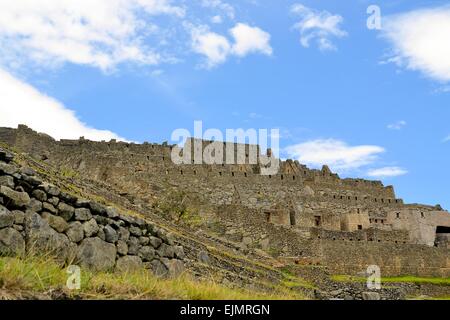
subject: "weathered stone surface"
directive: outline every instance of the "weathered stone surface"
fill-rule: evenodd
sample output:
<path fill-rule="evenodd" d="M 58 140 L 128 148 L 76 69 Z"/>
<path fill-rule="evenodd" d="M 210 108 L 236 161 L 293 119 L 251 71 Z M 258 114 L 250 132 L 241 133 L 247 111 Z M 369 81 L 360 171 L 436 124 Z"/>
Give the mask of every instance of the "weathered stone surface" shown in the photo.
<path fill-rule="evenodd" d="M 113 219 L 119 217 L 119 214 L 117 209 L 113 207 L 107 207 L 106 209 L 106 213 L 107 217 Z"/>
<path fill-rule="evenodd" d="M 13 207 L 22 208 L 26 207 L 29 203 L 30 199 L 29 195 L 25 192 L 21 192 L 15 191 L 8 187 L 4 186 L 0 186 L 0 196 L 6 197 L 6 198 L 10 200 Z"/>
<path fill-rule="evenodd" d="M 14 166 L 10 164 L 7 164 L 3 162 L 0 162 L 0 173 L 4 173 L 8 175 L 13 175 L 18 172 L 17 168 Z"/>
<path fill-rule="evenodd" d="M 69 194 L 65 192 L 61 192 L 59 196 L 61 200 L 69 204 L 75 204 L 77 200 L 77 197 Z"/>
<path fill-rule="evenodd" d="M 71 241 L 75 243 L 77 243 L 84 239 L 84 230 L 83 225 L 78 221 L 74 221 L 76 222 L 71 222 L 69 225 L 69 227 L 66 232 L 66 234 L 70 240 Z"/>
<path fill-rule="evenodd" d="M 185 255 L 184 250 L 182 246 L 175 246 L 173 247 L 174 253 L 175 258 L 181 259 L 181 260 L 185 258 Z"/>
<path fill-rule="evenodd" d="M 42 206 L 43 208 L 43 210 L 45 210 L 51 213 L 56 215 L 58 212 L 58 210 L 51 204 L 47 202 L 43 202 Z"/>
<path fill-rule="evenodd" d="M 71 259 L 74 255 L 76 247 L 68 238 L 66 235 L 57 232 L 52 228 L 50 227 L 49 223 L 38 214 L 37 213 L 27 212 L 25 222 L 28 239 L 27 247 L 33 252 L 49 252 L 62 261 Z"/>
<path fill-rule="evenodd" d="M 162 244 L 162 240 L 156 237 L 150 236 L 149 239 L 149 243 L 156 249 L 158 249 L 161 244 Z"/>
<path fill-rule="evenodd" d="M 127 243 L 128 245 L 128 253 L 132 255 L 137 255 L 140 247 L 138 238 L 134 237 L 130 237 L 130 238 Z"/>
<path fill-rule="evenodd" d="M 141 258 L 137 256 L 123 256 L 125 257 L 120 257 L 117 261 L 116 266 L 116 270 L 120 272 L 131 272 L 136 271 L 142 268 L 143 264 Z"/>
<path fill-rule="evenodd" d="M 133 226 L 129 228 L 130 233 L 135 236 L 138 237 L 142 236 L 142 230 L 138 227 Z"/>
<path fill-rule="evenodd" d="M 55 207 L 57 206 L 59 202 L 59 198 L 55 197 L 50 197 L 52 198 L 48 198 L 47 201 L 47 202 L 51 204 Z"/>
<path fill-rule="evenodd" d="M 179 260 L 175 259 L 168 260 L 168 259 L 163 261 L 164 265 L 165 265 L 169 272 L 169 276 L 173 277 L 177 277 L 181 275 L 185 270 L 185 268 L 183 262 Z"/>
<path fill-rule="evenodd" d="M 380 294 L 376 292 L 363 292 L 362 295 L 362 299 L 365 300 L 381 300 Z"/>
<path fill-rule="evenodd" d="M 163 242 L 157 251 L 157 252 L 160 257 L 173 258 L 174 258 L 174 250 L 173 246 L 170 246 L 164 243 Z"/>
<path fill-rule="evenodd" d="M 12 189 L 14 189 L 15 186 L 13 177 L 9 176 L 0 176 L 0 185 L 8 187 Z"/>
<path fill-rule="evenodd" d="M 116 261 L 116 249 L 115 245 L 105 242 L 98 238 L 88 238 L 83 240 L 78 249 L 77 255 L 77 259 L 81 265 L 95 271 L 111 270 L 114 266 Z"/>
<path fill-rule="evenodd" d="M 65 221 L 69 221 L 73 216 L 75 212 L 75 208 L 63 202 L 60 202 L 58 205 L 58 211 L 59 216 L 63 218 Z"/>
<path fill-rule="evenodd" d="M 96 223 L 95 219 L 92 219 L 88 221 L 84 223 L 83 222 L 83 226 L 85 237 L 91 237 L 96 236 L 99 230 L 98 224 Z"/>
<path fill-rule="evenodd" d="M 128 253 L 128 246 L 126 242 L 122 240 L 119 240 L 117 243 L 116 248 L 117 246 L 117 253 L 121 255 L 127 255 Z"/>
<path fill-rule="evenodd" d="M 0 230 L 0 255 L 19 255 L 25 253 L 25 242 L 23 238 L 19 232 L 12 228 L 5 228 Z"/>
<path fill-rule="evenodd" d="M 69 224 L 61 217 L 53 215 L 47 212 L 43 212 L 42 214 L 42 218 L 44 218 L 49 224 L 52 228 L 61 233 L 65 232 L 69 227 Z"/>
<path fill-rule="evenodd" d="M 36 199 L 32 198 L 26 208 L 34 212 L 38 212 L 42 211 L 43 207 L 43 203 Z"/>
<path fill-rule="evenodd" d="M 159 276 L 163 276 L 167 275 L 169 271 L 165 264 L 163 263 L 159 260 L 156 259 L 151 261 L 151 268 L 154 275 Z"/>
<path fill-rule="evenodd" d="M 120 227 L 119 230 L 119 239 L 124 241 L 128 241 L 130 237 L 130 232 L 128 231 L 129 230 L 123 227 Z"/>
<path fill-rule="evenodd" d="M 140 245 L 145 246 L 149 244 L 149 238 L 147 237 L 141 236 L 140 238 L 139 236 L 139 241 Z"/>
<path fill-rule="evenodd" d="M 75 219 L 79 221 L 87 221 L 91 219 L 92 219 L 92 215 L 89 209 L 85 208 L 77 208 L 79 209 L 75 209 Z"/>
<path fill-rule="evenodd" d="M 25 219 L 25 213 L 21 211 L 17 210 L 13 210 L 12 213 L 14 217 L 14 223 L 20 225 L 24 223 Z"/>
<path fill-rule="evenodd" d="M 43 190 L 37 189 L 32 192 L 32 196 L 38 200 L 42 202 L 46 201 L 47 199 L 47 195 Z"/>
<path fill-rule="evenodd" d="M 102 205 L 94 201 L 90 201 L 89 204 L 89 206 L 91 210 L 94 214 L 97 214 L 102 215 L 106 213 L 106 208 Z"/>
<path fill-rule="evenodd" d="M 155 258 L 155 251 L 152 247 L 148 246 L 144 246 L 139 249 L 139 255 L 143 260 L 144 261 L 150 262 L 151 261 Z"/>
<path fill-rule="evenodd" d="M 205 251 L 200 251 L 198 255 L 198 261 L 205 264 L 210 264 L 210 259 L 209 254 Z"/>
<path fill-rule="evenodd" d="M 119 237 L 119 236 L 117 233 L 111 226 L 108 225 L 104 227 L 103 230 L 105 234 L 105 239 L 106 241 L 111 243 L 115 243 L 118 241 Z"/>
<path fill-rule="evenodd" d="M 13 225 L 14 223 L 14 215 L 5 207 L 1 205 L 0 206 L 0 228 L 9 227 Z"/>

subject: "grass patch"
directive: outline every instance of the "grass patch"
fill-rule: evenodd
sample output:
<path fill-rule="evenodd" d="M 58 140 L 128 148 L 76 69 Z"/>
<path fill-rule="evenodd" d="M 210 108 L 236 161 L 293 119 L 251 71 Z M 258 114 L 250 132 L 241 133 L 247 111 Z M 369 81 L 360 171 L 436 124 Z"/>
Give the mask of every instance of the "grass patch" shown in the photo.
<path fill-rule="evenodd" d="M 382 283 L 401 283 L 424 284 L 430 284 L 444 286 L 450 286 L 450 278 L 432 278 L 426 277 L 404 276 L 398 277 L 382 277 L 381 280 Z M 332 281 L 343 282 L 365 282 L 368 280 L 363 277 L 357 277 L 345 275 L 335 275 L 331 276 Z"/>
<path fill-rule="evenodd" d="M 70 291 L 65 287 L 69 274 L 55 262 L 47 257 L 27 257 L 23 259 L 4 257 L 0 257 L 0 289 L 6 291 L 17 293 L 23 291 L 38 293 L 45 293 L 55 289 L 65 291 L 67 298 L 98 299 L 152 299 L 163 300 L 168 299 L 217 300 L 248 300 L 277 299 L 302 299 L 300 295 L 294 292 L 280 292 L 266 293 L 226 287 L 213 281 L 197 281 L 186 275 L 173 279 L 164 279 L 153 276 L 150 272 L 143 270 L 132 273 L 111 273 L 105 272 L 93 273 L 82 270 L 81 279 L 81 290 Z"/>

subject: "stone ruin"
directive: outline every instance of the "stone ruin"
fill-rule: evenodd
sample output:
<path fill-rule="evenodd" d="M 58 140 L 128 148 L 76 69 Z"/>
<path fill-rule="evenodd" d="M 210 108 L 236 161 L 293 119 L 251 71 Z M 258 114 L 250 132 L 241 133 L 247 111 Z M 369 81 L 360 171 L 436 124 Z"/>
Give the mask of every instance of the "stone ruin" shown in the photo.
<path fill-rule="evenodd" d="M 84 139 L 59 141 L 21 125 L 18 129 L 0 128 L 0 141 L 28 154 L 37 159 L 71 170 L 91 179 L 109 185 L 116 193 L 124 195 L 135 205 L 156 205 L 167 197 L 169 190 L 183 192 L 183 203 L 199 214 L 206 221 L 210 220 L 221 225 L 223 235 L 248 247 L 275 252 L 280 256 L 293 259 L 297 263 L 322 263 L 330 266 L 338 272 L 352 272 L 369 263 L 381 264 L 391 274 L 449 275 L 450 214 L 438 205 L 405 204 L 402 199 L 397 199 L 393 186 L 384 186 L 381 181 L 370 181 L 362 179 L 342 179 L 325 165 L 321 170 L 312 170 L 294 160 L 281 161 L 279 173 L 272 175 L 261 175 L 261 163 L 248 161 L 241 164 L 189 164 L 175 165 L 170 158 L 174 145 L 145 143 L 139 144 L 112 141 L 95 142 Z M 205 148 L 212 142 L 203 140 L 201 148 Z M 248 150 L 250 146 L 245 144 L 244 149 Z"/>

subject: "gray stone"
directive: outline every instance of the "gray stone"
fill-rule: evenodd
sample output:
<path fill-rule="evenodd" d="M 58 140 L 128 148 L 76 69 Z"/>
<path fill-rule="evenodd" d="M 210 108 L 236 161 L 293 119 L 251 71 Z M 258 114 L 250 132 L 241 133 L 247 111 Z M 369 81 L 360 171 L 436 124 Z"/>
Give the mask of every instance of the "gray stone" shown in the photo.
<path fill-rule="evenodd" d="M 128 245 L 128 253 L 131 255 L 137 255 L 139 251 L 140 245 L 139 247 L 139 242 L 138 238 L 134 237 L 130 237 L 130 238 L 127 243 Z"/>
<path fill-rule="evenodd" d="M 125 257 L 121 257 L 117 260 L 116 267 L 116 271 L 121 272 L 132 272 L 137 271 L 144 267 L 141 258 L 137 256 L 123 256 Z"/>
<path fill-rule="evenodd" d="M 23 208 L 27 206 L 30 202 L 30 198 L 28 194 L 24 192 L 21 192 L 15 191 L 8 187 L 4 186 L 0 186 L 0 196 L 6 197 L 6 198 L 10 200 L 12 206 L 19 208 Z"/>
<path fill-rule="evenodd" d="M 14 223 L 20 225 L 24 223 L 25 219 L 25 213 L 21 211 L 18 210 L 14 210 L 12 213 L 14 217 Z"/>
<path fill-rule="evenodd" d="M 159 260 L 156 259 L 151 261 L 151 268 L 154 275 L 159 276 L 163 276 L 167 275 L 169 271 L 165 264 L 163 263 Z"/>
<path fill-rule="evenodd" d="M 155 258 L 155 251 L 152 247 L 148 246 L 144 246 L 139 249 L 139 255 L 143 260 L 144 261 L 150 262 L 151 261 Z"/>
<path fill-rule="evenodd" d="M 68 223 L 62 218 L 58 216 L 53 215 L 47 212 L 43 212 L 42 214 L 42 218 L 44 218 L 52 228 L 61 233 L 65 232 L 69 227 Z"/>
<path fill-rule="evenodd" d="M 209 254 L 205 251 L 200 251 L 198 255 L 198 260 L 200 263 L 209 264 L 210 264 L 210 259 Z"/>
<path fill-rule="evenodd" d="M 139 237 L 139 239 L 140 245 L 141 245 L 145 246 L 149 244 L 149 238 L 147 237 L 141 236 L 143 237 Z"/>
<path fill-rule="evenodd" d="M 175 246 L 173 247 L 175 258 L 181 259 L 181 260 L 185 258 L 185 255 L 184 250 L 182 246 Z"/>
<path fill-rule="evenodd" d="M 1 162 L 0 163 L 0 173 L 4 173 L 8 175 L 13 175 L 18 172 L 17 168 L 15 166 Z"/>
<path fill-rule="evenodd" d="M 23 238 L 20 233 L 16 230 L 12 228 L 6 228 L 0 230 L 0 255 L 19 255 L 25 253 L 25 242 Z"/>
<path fill-rule="evenodd" d="M 60 191 L 56 186 L 52 185 L 48 185 L 48 190 L 46 190 L 49 195 L 56 197 L 60 195 Z"/>
<path fill-rule="evenodd" d="M 15 186 L 13 177 L 9 176 L 0 176 L 0 185 L 2 185 L 8 187 L 12 189 L 14 189 Z"/>
<path fill-rule="evenodd" d="M 117 243 L 116 248 L 117 246 L 117 253 L 121 255 L 127 255 L 128 253 L 128 246 L 126 242 L 122 240 L 119 240 Z"/>
<path fill-rule="evenodd" d="M 92 219 L 92 215 L 89 209 L 85 208 L 77 208 L 79 209 L 75 209 L 75 219 L 79 221 L 86 221 Z"/>
<path fill-rule="evenodd" d="M 119 236 L 117 233 L 111 226 L 108 225 L 104 227 L 103 230 L 105 234 L 105 239 L 106 241 L 111 243 L 115 243 L 118 241 L 119 237 Z"/>
<path fill-rule="evenodd" d="M 104 215 L 106 212 L 106 210 L 104 206 L 94 201 L 90 201 L 89 204 L 89 206 L 92 212 L 97 214 Z"/>
<path fill-rule="evenodd" d="M 175 259 L 170 259 L 172 260 L 164 260 L 163 262 L 164 264 L 167 268 L 169 272 L 169 276 L 172 277 L 177 277 L 181 275 L 185 270 L 185 268 L 183 262 L 179 260 Z"/>
<path fill-rule="evenodd" d="M 84 239 L 84 230 L 83 225 L 78 221 L 74 221 L 76 222 L 71 222 L 67 231 L 66 230 L 66 234 L 70 240 L 71 241 L 75 243 L 77 243 Z"/>
<path fill-rule="evenodd" d="M 119 214 L 117 209 L 113 207 L 107 207 L 106 209 L 106 213 L 107 217 L 113 219 L 119 217 Z"/>
<path fill-rule="evenodd" d="M 164 243 L 163 242 L 157 251 L 157 252 L 160 257 L 173 258 L 174 258 L 174 250 L 173 246 L 170 246 Z"/>
<path fill-rule="evenodd" d="M 45 202 L 42 204 L 43 210 L 45 210 L 53 214 L 57 214 L 58 212 L 58 210 L 51 204 L 47 202 Z"/>
<path fill-rule="evenodd" d="M 65 201 L 67 203 L 71 204 L 75 204 L 77 200 L 77 197 L 69 194 L 65 192 L 61 192 L 59 196 L 61 200 Z"/>
<path fill-rule="evenodd" d="M 75 206 L 78 208 L 88 208 L 89 206 L 90 201 L 85 199 L 77 199 L 75 203 Z"/>
<path fill-rule="evenodd" d="M 97 234 L 97 237 L 104 241 L 106 241 L 106 238 L 105 233 L 103 229 L 99 227 L 99 230 Z"/>
<path fill-rule="evenodd" d="M 115 245 L 106 242 L 96 237 L 97 238 L 88 238 L 83 240 L 78 249 L 77 255 L 77 259 L 82 266 L 90 269 L 96 271 L 103 271 L 112 270 L 115 264 L 116 260 L 116 249 Z"/>
<path fill-rule="evenodd" d="M 0 206 L 0 228 L 3 228 L 12 226 L 14 223 L 14 219 L 15 221 L 14 215 L 5 207 L 1 205 Z"/>
<path fill-rule="evenodd" d="M 95 236 L 98 233 L 99 229 L 98 225 L 95 220 L 96 219 L 92 219 L 84 223 L 83 224 L 84 233 L 87 238 Z"/>
<path fill-rule="evenodd" d="M 70 261 L 74 256 L 76 249 L 76 245 L 71 242 L 66 235 L 58 233 L 54 229 L 50 227 L 49 223 L 38 214 L 30 212 L 26 212 L 26 217 L 25 222 L 27 235 L 29 239 L 27 245 L 31 252 L 48 252 L 55 256 L 59 261 Z"/>
<path fill-rule="evenodd" d="M 59 216 L 63 218 L 65 221 L 69 221 L 73 216 L 75 212 L 75 208 L 63 202 L 60 202 L 58 206 Z"/>
<path fill-rule="evenodd" d="M 27 206 L 27 210 L 28 209 L 34 212 L 38 212 L 42 211 L 43 207 L 43 206 L 42 202 L 39 201 L 33 198 L 32 198 Z"/>
<path fill-rule="evenodd" d="M 381 297 L 379 293 L 375 292 L 363 292 L 362 295 L 362 299 L 365 300 L 381 300 Z"/>
<path fill-rule="evenodd" d="M 51 204 L 55 207 L 57 206 L 60 200 L 58 199 L 60 198 L 54 197 L 50 197 L 52 198 L 48 198 L 47 201 L 47 202 Z"/>
<path fill-rule="evenodd" d="M 33 176 L 37 173 L 31 168 L 27 167 L 24 167 L 20 168 L 20 173 L 28 176 Z"/>
<path fill-rule="evenodd" d="M 119 230 L 119 239 L 124 241 L 128 241 L 130 237 L 130 232 L 128 231 L 129 230 L 123 227 L 120 227 Z"/>
<path fill-rule="evenodd" d="M 129 228 L 130 233 L 135 236 L 139 237 L 142 236 L 142 230 L 138 227 L 133 226 Z"/>
<path fill-rule="evenodd" d="M 149 241 L 152 246 L 156 249 L 158 249 L 161 244 L 162 244 L 162 240 L 156 237 L 151 236 L 150 238 L 149 236 Z"/>
<path fill-rule="evenodd" d="M 42 202 L 46 201 L 47 200 L 47 196 L 45 192 L 43 190 L 37 189 L 32 192 L 32 196 L 38 200 Z"/>

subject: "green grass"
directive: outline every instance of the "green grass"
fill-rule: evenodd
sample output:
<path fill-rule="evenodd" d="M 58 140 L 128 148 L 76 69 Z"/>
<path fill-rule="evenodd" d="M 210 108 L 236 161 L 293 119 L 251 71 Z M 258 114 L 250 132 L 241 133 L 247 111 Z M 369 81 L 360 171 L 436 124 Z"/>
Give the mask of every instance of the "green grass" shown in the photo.
<path fill-rule="evenodd" d="M 45 293 L 51 290 L 61 290 L 70 298 L 95 299 L 172 299 L 213 300 L 250 300 L 273 299 L 303 299 L 300 294 L 286 290 L 269 293 L 230 288 L 222 285 L 212 280 L 206 281 L 199 281 L 192 279 L 188 274 L 172 279 L 164 279 L 153 276 L 150 272 L 143 270 L 132 273 L 110 273 L 106 272 L 94 273 L 82 270 L 81 279 L 81 290 L 69 291 L 65 285 L 69 275 L 66 273 L 66 269 L 62 268 L 55 262 L 47 257 L 27 257 L 23 259 L 4 257 L 0 257 L 0 291 L 13 293 L 17 296 L 21 292 Z"/>
<path fill-rule="evenodd" d="M 399 277 L 382 277 L 381 280 L 382 283 L 402 283 L 425 284 L 429 284 L 445 286 L 450 286 L 450 278 L 429 278 L 425 277 L 405 276 L 401 276 Z M 343 282 L 365 282 L 368 280 L 363 277 L 356 277 L 345 275 L 335 275 L 331 276 L 332 281 Z"/>

